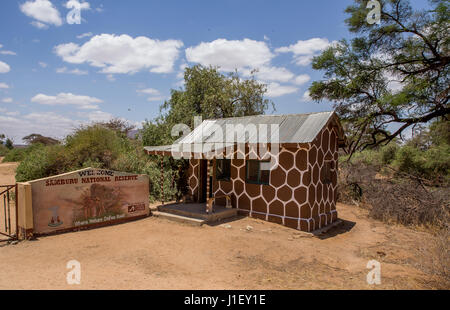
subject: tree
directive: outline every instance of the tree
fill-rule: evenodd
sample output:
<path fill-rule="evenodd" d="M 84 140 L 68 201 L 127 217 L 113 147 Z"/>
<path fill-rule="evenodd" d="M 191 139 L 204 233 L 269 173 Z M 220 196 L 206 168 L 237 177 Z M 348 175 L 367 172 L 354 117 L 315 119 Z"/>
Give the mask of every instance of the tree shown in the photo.
<path fill-rule="evenodd" d="M 13 143 L 13 141 L 11 139 L 7 138 L 5 142 L 5 147 L 9 149 L 10 150 L 14 148 Z"/>
<path fill-rule="evenodd" d="M 4 143 L 4 139 L 7 137 L 3 134 L 0 134 L 0 145 L 3 145 Z"/>
<path fill-rule="evenodd" d="M 343 119 L 352 123 L 353 129 L 353 136 L 348 149 L 349 154 L 368 147 L 387 144 L 397 137 L 402 138 L 402 133 L 409 127 L 425 124 L 434 119 L 442 118 L 447 121 L 450 111 L 449 102 L 449 48 L 450 44 L 449 25 L 449 2 L 445 0 L 430 0 L 430 10 L 413 10 L 408 0 L 382 0 L 380 24 L 369 24 L 366 20 L 369 11 L 366 7 L 367 1 L 355 0 L 355 5 L 349 6 L 346 11 L 350 16 L 346 21 L 350 31 L 358 35 L 350 41 L 343 40 L 331 46 L 313 60 L 313 69 L 325 71 L 325 80 L 313 82 L 309 90 L 313 100 L 320 101 L 326 99 L 332 101 L 337 112 Z M 394 124 L 399 127 L 392 130 Z"/>
<path fill-rule="evenodd" d="M 114 118 L 110 120 L 105 122 L 100 122 L 94 123 L 101 126 L 115 131 L 126 137 L 135 127 L 135 126 L 130 124 L 125 120 L 118 118 Z"/>
<path fill-rule="evenodd" d="M 39 134 L 31 134 L 23 138 L 24 141 L 29 144 L 35 144 L 39 143 L 45 145 L 53 145 L 61 143 L 57 140 L 49 137 L 43 136 Z"/>
<path fill-rule="evenodd" d="M 241 79 L 236 71 L 226 75 L 219 72 L 219 67 L 206 67 L 198 65 L 186 68 L 184 73 L 185 89 L 171 90 L 171 98 L 161 106 L 161 116 L 157 118 L 154 122 L 146 122 L 142 131 L 143 144 L 150 145 L 170 144 L 175 138 L 170 135 L 172 126 L 176 124 L 185 124 L 192 128 L 194 124 L 194 116 L 200 116 L 204 119 L 212 119 L 262 114 L 268 109 L 271 104 L 274 109 L 273 103 L 269 100 L 264 98 L 267 89 L 266 85 L 258 82 L 252 77 L 246 80 Z"/>

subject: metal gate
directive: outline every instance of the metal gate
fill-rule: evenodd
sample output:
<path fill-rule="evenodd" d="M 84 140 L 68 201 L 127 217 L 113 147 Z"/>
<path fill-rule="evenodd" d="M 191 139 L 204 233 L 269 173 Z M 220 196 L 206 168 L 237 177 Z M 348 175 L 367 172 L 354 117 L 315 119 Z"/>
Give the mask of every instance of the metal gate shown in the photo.
<path fill-rule="evenodd" d="M 3 242 L 18 239 L 18 195 L 17 184 L 13 185 L 0 185 L 0 242 Z"/>

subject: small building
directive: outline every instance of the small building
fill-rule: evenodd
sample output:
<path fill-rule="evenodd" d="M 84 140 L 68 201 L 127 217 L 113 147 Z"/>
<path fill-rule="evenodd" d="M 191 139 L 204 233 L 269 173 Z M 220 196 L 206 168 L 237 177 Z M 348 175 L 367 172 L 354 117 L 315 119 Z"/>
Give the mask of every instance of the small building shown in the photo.
<path fill-rule="evenodd" d="M 228 202 L 242 214 L 280 224 L 303 231 L 311 231 L 327 226 L 337 219 L 336 203 L 337 197 L 338 150 L 345 145 L 344 131 L 337 116 L 333 111 L 307 114 L 266 115 L 206 120 L 178 140 L 173 145 L 145 147 L 146 152 L 151 155 L 172 156 L 176 158 L 182 157 L 189 159 L 188 184 L 188 191 L 194 201 L 198 203 L 208 202 L 208 198 L 213 198 L 218 205 L 224 205 Z"/>

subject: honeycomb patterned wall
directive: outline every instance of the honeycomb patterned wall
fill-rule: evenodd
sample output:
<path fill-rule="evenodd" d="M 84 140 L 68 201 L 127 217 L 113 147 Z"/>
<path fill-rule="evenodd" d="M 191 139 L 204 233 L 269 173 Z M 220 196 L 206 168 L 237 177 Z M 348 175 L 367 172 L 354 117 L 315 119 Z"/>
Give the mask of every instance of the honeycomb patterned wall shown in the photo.
<path fill-rule="evenodd" d="M 217 181 L 213 175 L 213 195 L 222 195 L 227 194 L 231 196 L 233 207 L 238 208 L 240 212 L 244 214 L 304 231 L 310 231 L 318 229 L 331 223 L 337 219 L 336 203 L 337 197 L 337 178 L 338 142 L 336 128 L 329 124 L 321 132 L 312 143 L 281 145 L 279 155 L 276 159 L 279 164 L 277 168 L 271 171 L 269 185 L 250 184 L 245 182 L 245 159 L 237 159 L 236 152 L 233 156 L 231 164 L 231 181 Z M 188 181 L 190 192 L 197 201 L 199 193 L 199 182 L 200 160 L 196 159 L 191 159 L 188 173 L 189 177 Z M 331 182 L 325 182 L 325 161 L 329 161 L 334 169 L 331 170 Z M 248 153 L 254 152 L 253 148 L 247 147 L 246 152 L 246 158 L 250 157 Z M 223 205 L 226 201 L 218 199 L 217 203 Z M 215 172 L 215 159 L 214 161 L 214 174 Z"/>

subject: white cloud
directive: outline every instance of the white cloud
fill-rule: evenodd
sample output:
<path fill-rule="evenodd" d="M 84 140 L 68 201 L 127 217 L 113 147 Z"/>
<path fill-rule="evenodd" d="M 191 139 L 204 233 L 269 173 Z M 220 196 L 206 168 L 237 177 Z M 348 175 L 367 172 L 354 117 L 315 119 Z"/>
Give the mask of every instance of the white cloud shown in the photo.
<path fill-rule="evenodd" d="M 159 73 L 168 73 L 172 71 L 175 60 L 178 58 L 179 50 L 184 44 L 178 40 L 171 40 L 161 41 L 142 36 L 134 38 L 127 35 L 101 34 L 93 37 L 81 46 L 77 44 L 73 43 L 62 44 L 55 47 L 55 53 L 62 58 L 66 62 L 75 64 L 88 63 L 92 66 L 100 68 L 102 73 L 109 74 L 130 74 L 135 73 L 144 69 L 149 69 L 150 72 Z"/>
<path fill-rule="evenodd" d="M 81 121 L 73 120 L 53 112 L 45 112 L 41 113 L 32 113 L 20 116 L 21 117 L 13 117 L 17 115 L 4 116 L 0 115 L 0 131 L 4 132 L 7 136 L 12 138 L 17 143 L 21 143 L 23 137 L 32 133 L 39 133 L 45 136 L 53 137 L 58 134 L 60 139 L 61 138 L 69 133 L 81 124 Z"/>
<path fill-rule="evenodd" d="M 38 94 L 31 99 L 31 103 L 32 102 L 44 105 L 74 105 L 81 109 L 98 109 L 98 106 L 94 104 L 103 102 L 102 100 L 94 97 L 80 95 L 76 95 L 71 93 L 60 93 L 55 96 L 51 96 L 43 94 Z"/>
<path fill-rule="evenodd" d="M 141 89 L 136 91 L 139 93 L 140 93 L 152 95 L 159 95 L 160 93 L 157 89 L 149 88 L 145 88 L 147 89 Z"/>
<path fill-rule="evenodd" d="M 183 78 L 182 80 L 179 80 L 173 84 L 173 86 L 179 88 L 183 88 L 185 86 L 185 82 Z"/>
<path fill-rule="evenodd" d="M 306 66 L 310 64 L 314 56 L 319 52 L 325 49 L 329 46 L 335 42 L 330 43 L 328 39 L 324 38 L 314 38 L 307 40 L 300 40 L 296 43 L 285 47 L 276 48 L 275 52 L 280 53 L 293 53 L 295 63 L 300 66 Z"/>
<path fill-rule="evenodd" d="M 102 122 L 111 120 L 113 117 L 113 115 L 109 113 L 98 110 L 97 111 L 89 112 L 87 115 L 87 119 L 88 117 L 89 121 L 96 122 Z"/>
<path fill-rule="evenodd" d="M 156 89 L 152 88 L 147 88 L 145 89 L 138 89 L 137 92 L 140 93 L 148 95 L 152 95 L 146 99 L 150 102 L 158 101 L 162 101 L 166 98 L 162 96 L 160 96 L 160 91 Z"/>
<path fill-rule="evenodd" d="M 10 66 L 7 64 L 1 61 L 0 62 L 0 73 L 6 73 L 10 71 Z"/>
<path fill-rule="evenodd" d="M 54 138 L 61 139 L 72 132 L 81 125 L 86 125 L 94 121 L 107 121 L 114 117 L 112 114 L 98 110 L 94 110 L 96 111 L 72 113 L 75 117 L 81 119 L 73 119 L 63 115 L 52 112 L 35 112 L 23 115 L 21 115 L 15 111 L 8 111 L 4 114 L 0 114 L 0 131 L 9 137 L 10 137 L 17 143 L 21 143 L 22 138 L 32 133 L 37 133 Z M 137 122 L 134 124 L 138 125 L 141 124 Z"/>
<path fill-rule="evenodd" d="M 264 67 L 266 66 L 259 68 L 255 75 L 258 79 L 265 81 L 270 81 L 287 82 L 293 79 L 295 75 L 292 72 L 287 69 L 283 67 Z M 243 75 L 246 76 L 250 76 L 251 72 L 250 68 L 242 71 Z"/>
<path fill-rule="evenodd" d="M 5 51 L 0 51 L 0 54 L 5 55 L 16 55 L 16 53 L 12 51 L 7 50 Z"/>
<path fill-rule="evenodd" d="M 87 37 L 91 37 L 93 35 L 92 32 L 87 32 L 89 33 L 84 33 L 80 35 L 77 36 L 78 39 L 81 39 Z"/>
<path fill-rule="evenodd" d="M 149 97 L 148 96 L 147 101 L 151 102 L 160 101 L 164 101 L 165 97 L 161 96 L 151 96 L 153 97 Z"/>
<path fill-rule="evenodd" d="M 67 67 L 60 67 L 62 68 L 57 68 L 56 71 L 58 73 L 64 73 L 78 75 L 87 75 L 88 73 L 88 71 L 81 70 L 77 68 L 70 70 L 67 69 Z"/>
<path fill-rule="evenodd" d="M 47 63 L 43 62 L 39 62 L 39 65 L 43 68 L 45 68 L 49 65 Z"/>
<path fill-rule="evenodd" d="M 186 51 L 186 59 L 190 62 L 199 63 L 206 66 L 211 65 L 216 66 L 220 66 L 221 70 L 226 71 L 233 71 L 235 68 L 240 69 L 249 69 L 262 67 L 268 65 L 274 56 L 265 42 L 252 40 L 251 39 L 237 40 L 218 39 L 211 42 L 203 42 L 196 46 L 187 48 Z"/>
<path fill-rule="evenodd" d="M 308 102 L 312 101 L 312 98 L 310 96 L 310 91 L 308 90 L 306 91 L 305 91 L 301 99 L 301 101 Z"/>
<path fill-rule="evenodd" d="M 5 98 L 3 98 L 2 101 L 4 103 L 12 103 L 13 101 L 13 99 L 9 97 Z"/>
<path fill-rule="evenodd" d="M 9 89 L 10 88 L 9 85 L 8 85 L 5 83 L 0 83 L 0 89 Z"/>
<path fill-rule="evenodd" d="M 400 76 L 394 75 L 390 73 L 386 72 L 383 73 L 385 80 L 386 78 L 387 84 L 387 88 L 394 94 L 398 93 L 403 89 L 404 85 L 404 83 L 402 83 L 402 77 Z"/>
<path fill-rule="evenodd" d="M 182 63 L 179 67 L 179 71 L 176 76 L 177 79 L 184 79 L 184 75 L 185 69 L 189 66 L 185 63 Z"/>
<path fill-rule="evenodd" d="M 272 83 L 267 84 L 267 94 L 266 92 L 267 97 L 272 97 L 270 98 L 278 97 L 289 94 L 294 93 L 298 91 L 298 88 L 293 86 L 280 85 L 279 83 L 274 82 Z"/>
<path fill-rule="evenodd" d="M 78 75 L 87 75 L 88 73 L 88 71 L 77 69 L 79 68 L 75 68 L 75 69 L 68 71 L 68 73 Z"/>
<path fill-rule="evenodd" d="M 36 0 L 34 1 L 27 1 L 20 5 L 20 10 L 26 15 L 36 20 L 32 24 L 39 28 L 46 27 L 48 24 L 58 26 L 60 26 L 64 23 L 57 8 L 48 0 Z"/>
<path fill-rule="evenodd" d="M 310 80 L 310 76 L 307 74 L 302 74 L 298 76 L 297 76 L 294 81 L 295 84 L 298 85 L 302 85 L 306 83 Z"/>
<path fill-rule="evenodd" d="M 40 29 L 48 29 L 49 27 L 49 26 L 43 23 L 36 21 L 32 21 L 31 24 L 32 25 L 37 28 Z"/>

